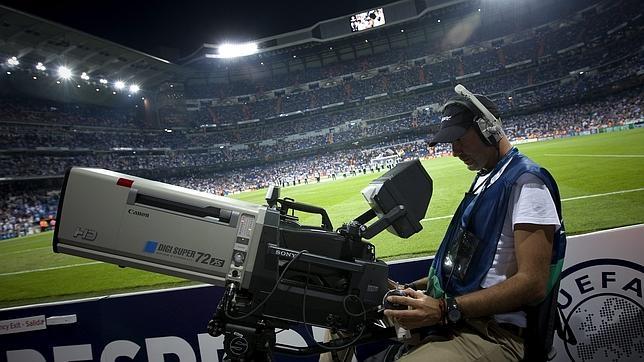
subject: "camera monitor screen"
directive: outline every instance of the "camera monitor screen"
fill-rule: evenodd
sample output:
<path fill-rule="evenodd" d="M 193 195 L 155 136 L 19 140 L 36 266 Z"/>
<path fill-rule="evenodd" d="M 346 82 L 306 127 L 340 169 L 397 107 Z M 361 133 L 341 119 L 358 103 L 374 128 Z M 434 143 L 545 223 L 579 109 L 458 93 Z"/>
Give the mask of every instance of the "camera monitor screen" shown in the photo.
<path fill-rule="evenodd" d="M 383 8 L 379 8 L 356 14 L 352 16 L 350 22 L 351 28 L 353 32 L 364 30 L 380 26 L 385 24 L 385 18 Z"/>
<path fill-rule="evenodd" d="M 425 217 L 433 191 L 433 181 L 418 159 L 416 160 L 401 162 L 397 166 L 371 182 L 361 193 L 379 218 L 400 205 L 406 209 L 406 215 L 394 222 L 388 230 L 399 237 L 407 238 L 421 230 L 420 221 Z"/>

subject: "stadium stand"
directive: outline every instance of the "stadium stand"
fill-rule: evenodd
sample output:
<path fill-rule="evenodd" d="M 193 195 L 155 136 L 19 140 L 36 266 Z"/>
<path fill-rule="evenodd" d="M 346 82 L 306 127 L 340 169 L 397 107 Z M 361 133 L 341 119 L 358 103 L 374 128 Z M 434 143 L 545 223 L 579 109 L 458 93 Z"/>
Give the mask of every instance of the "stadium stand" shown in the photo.
<path fill-rule="evenodd" d="M 397 159 L 435 157 L 451 153 L 449 147 L 429 149 L 426 141 L 437 128 L 439 106 L 451 95 L 454 84 L 461 83 L 477 92 L 487 94 L 499 104 L 506 131 L 513 141 L 526 141 L 600 132 L 604 128 L 641 122 L 644 72 L 641 5 L 635 0 L 593 2 L 593 6 L 562 12 L 544 13 L 520 24 L 486 23 L 464 43 L 457 46 L 451 43 L 411 44 L 394 52 L 374 53 L 303 70 L 296 68 L 286 73 L 251 80 L 257 58 L 211 64 L 212 74 L 225 71 L 247 75 L 224 83 L 204 84 L 190 81 L 159 84 L 157 119 L 150 121 L 141 108 L 125 101 L 107 106 L 77 101 L 52 100 L 21 93 L 0 93 L 0 190 L 8 196 L 2 199 L 0 239 L 37 232 L 40 220 L 55 217 L 57 199 L 56 184 L 69 166 L 83 166 L 108 168 L 221 195 L 265 187 L 269 184 L 294 185 L 377 171 L 372 159 L 385 155 L 396 155 Z M 410 32 L 430 26 L 430 16 L 410 21 Z M 293 62 L 288 51 L 268 53 L 266 58 Z M 464 7 L 454 7 L 453 18 L 463 17 Z M 313 45 L 309 51 L 313 53 L 327 51 Z M 342 43 L 359 42 L 354 38 L 337 40 Z"/>

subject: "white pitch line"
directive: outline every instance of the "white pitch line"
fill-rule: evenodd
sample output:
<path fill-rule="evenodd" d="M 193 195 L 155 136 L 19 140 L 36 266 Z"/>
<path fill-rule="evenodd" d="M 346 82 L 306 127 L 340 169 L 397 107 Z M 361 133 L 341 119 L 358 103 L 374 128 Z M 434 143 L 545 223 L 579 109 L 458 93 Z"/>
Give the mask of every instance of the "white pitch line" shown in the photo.
<path fill-rule="evenodd" d="M 611 195 L 628 193 L 642 191 L 644 191 L 644 188 L 637 188 L 639 189 L 624 190 L 618 191 L 599 194 L 587 195 L 562 199 L 562 202 L 565 201 L 577 200 L 582 199 L 598 197 L 607 196 Z"/>
<path fill-rule="evenodd" d="M 34 251 L 36 250 L 49 249 L 51 250 L 53 248 L 50 246 L 46 246 L 48 247 L 42 247 L 29 249 L 2 253 L 3 256 L 10 255 L 19 254 Z"/>
<path fill-rule="evenodd" d="M 590 157 L 595 158 L 599 157 L 610 158 L 643 158 L 644 156 L 644 155 L 638 154 L 625 154 L 621 155 L 617 154 L 544 154 L 544 156 L 565 157 Z"/>
<path fill-rule="evenodd" d="M 453 215 L 445 215 L 447 216 L 442 216 L 429 218 L 425 218 L 420 221 L 423 222 L 435 220 L 444 219 L 453 217 Z"/>
<path fill-rule="evenodd" d="M 588 195 L 581 196 L 568 198 L 560 200 L 563 202 L 575 200 L 591 198 L 621 194 L 642 191 L 644 191 L 644 188 L 639 188 L 637 189 L 624 190 L 618 191 L 605 193 Z M 447 216 L 442 216 L 422 219 L 421 222 L 424 222 L 436 220 L 450 218 L 454 215 L 445 215 Z"/>
<path fill-rule="evenodd" d="M 67 265 L 55 267 L 46 268 L 29 270 L 13 272 L 3 273 L 0 274 L 0 276 L 18 275 L 23 274 L 35 272 L 46 271 L 60 269 L 82 266 L 97 264 L 102 263 L 102 262 L 95 261 L 95 262 L 82 263 L 76 264 Z"/>

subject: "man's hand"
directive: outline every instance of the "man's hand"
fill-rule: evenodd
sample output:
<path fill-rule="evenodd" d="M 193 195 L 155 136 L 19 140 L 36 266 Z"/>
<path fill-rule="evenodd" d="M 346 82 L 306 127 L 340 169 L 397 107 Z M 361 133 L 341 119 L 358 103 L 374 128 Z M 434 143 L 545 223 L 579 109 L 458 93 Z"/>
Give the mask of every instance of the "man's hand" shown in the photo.
<path fill-rule="evenodd" d="M 442 319 L 442 314 L 439 300 L 426 295 L 422 292 L 408 288 L 404 290 L 407 296 L 390 296 L 386 299 L 391 303 L 408 306 L 408 310 L 401 310 L 385 309 L 384 314 L 389 317 L 397 324 L 406 329 L 411 329 L 434 325 L 440 323 Z"/>

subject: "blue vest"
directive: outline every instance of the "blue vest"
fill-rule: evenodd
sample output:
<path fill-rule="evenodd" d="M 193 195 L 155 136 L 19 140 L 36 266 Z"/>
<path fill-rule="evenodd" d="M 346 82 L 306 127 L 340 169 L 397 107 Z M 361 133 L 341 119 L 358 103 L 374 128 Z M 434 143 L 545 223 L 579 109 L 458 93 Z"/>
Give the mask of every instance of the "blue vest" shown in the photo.
<path fill-rule="evenodd" d="M 438 299 L 445 294 L 455 296 L 472 292 L 478 290 L 493 262 L 497 250 L 497 246 L 508 209 L 508 205 L 513 186 L 519 177 L 525 173 L 532 173 L 542 180 L 549 191 L 555 204 L 561 225 L 560 229 L 555 232 L 550 270 L 549 291 L 558 279 L 562 268 L 566 242 L 560 197 L 557 185 L 550 173 L 513 148 L 498 163 L 485 182 L 482 191 L 477 195 L 468 192 L 459 205 L 435 256 L 434 260 L 429 272 L 428 294 Z M 455 277 L 453 271 L 445 270 L 443 263 L 451 244 L 461 229 L 466 230 L 473 234 L 479 240 L 470 255 L 469 266 L 463 278 Z M 504 171 L 496 181 L 490 185 L 485 184 L 500 171 L 504 164 L 508 164 Z"/>

